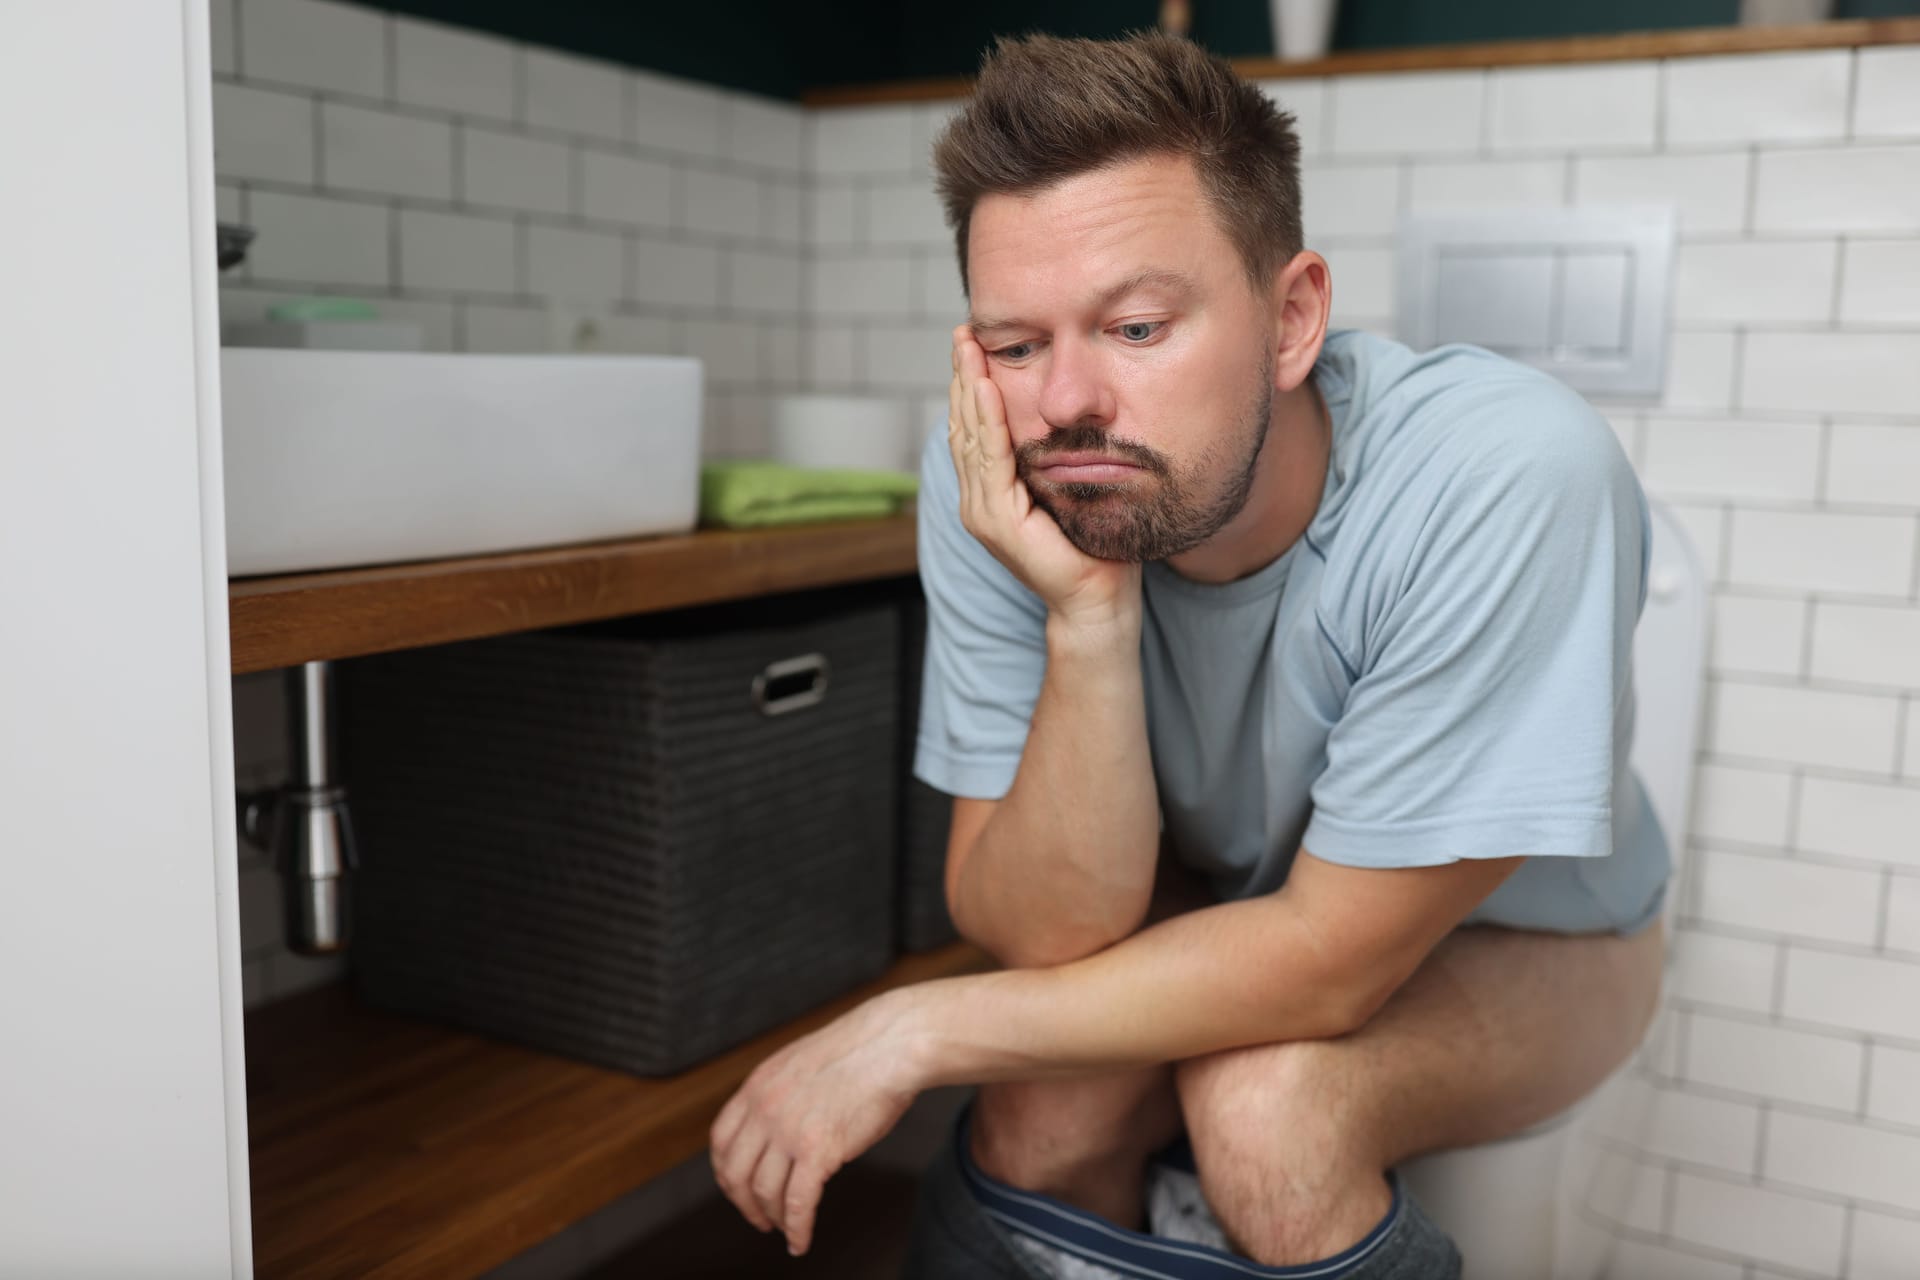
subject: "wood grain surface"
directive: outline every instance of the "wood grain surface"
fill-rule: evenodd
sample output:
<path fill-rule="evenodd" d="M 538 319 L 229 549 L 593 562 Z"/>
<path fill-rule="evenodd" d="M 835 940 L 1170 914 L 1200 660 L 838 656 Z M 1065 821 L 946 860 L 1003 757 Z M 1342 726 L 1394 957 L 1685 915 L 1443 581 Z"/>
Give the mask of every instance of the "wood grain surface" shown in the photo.
<path fill-rule="evenodd" d="M 881 979 L 809 1015 L 673 1078 L 644 1079 L 370 1009 L 338 984 L 270 1005 L 246 1017 L 254 1263 L 262 1280 L 477 1276 L 705 1149 L 710 1125 L 725 1101 L 767 1055 L 886 989 L 992 967 L 985 953 L 961 943 L 902 959 Z"/>
<path fill-rule="evenodd" d="M 912 574 L 916 568 L 914 518 L 910 516 L 747 531 L 721 530 L 505 554 L 356 569 L 234 579 L 228 585 L 232 667 L 235 674 L 655 611 Z"/>
<path fill-rule="evenodd" d="M 1309 61 L 1283 61 L 1271 58 L 1230 58 L 1237 73 L 1249 79 L 1306 78 L 1372 73 L 1616 61 L 1851 47 L 1920 42 L 1920 18 L 1847 19 L 1806 25 L 1693 28 L 1607 35 L 1425 46 L 1401 49 L 1348 51 Z M 819 88 L 805 92 L 802 102 L 809 107 L 845 106 L 964 98 L 971 92 L 971 78 L 947 78 Z"/>

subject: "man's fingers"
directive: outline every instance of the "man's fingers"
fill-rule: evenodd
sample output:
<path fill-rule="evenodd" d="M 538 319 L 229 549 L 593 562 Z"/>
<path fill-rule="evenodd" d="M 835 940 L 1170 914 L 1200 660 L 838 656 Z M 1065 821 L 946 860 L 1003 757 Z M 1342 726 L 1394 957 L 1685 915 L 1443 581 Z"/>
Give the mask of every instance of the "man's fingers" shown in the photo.
<path fill-rule="evenodd" d="M 777 1146 L 768 1146 L 751 1177 L 751 1193 L 764 1217 L 771 1226 L 785 1231 L 786 1190 L 792 1166 L 791 1159 Z"/>
<path fill-rule="evenodd" d="M 1000 471 L 1013 455 L 1009 430 L 1005 422 L 1004 404 L 997 386 L 989 379 L 983 379 L 975 383 L 976 411 L 981 451 L 988 463 L 990 473 Z M 1010 473 L 1005 480 L 1011 481 Z"/>
<path fill-rule="evenodd" d="M 831 1172 L 807 1156 L 795 1165 L 789 1178 L 785 1196 L 785 1226 L 790 1252 L 796 1255 L 804 1254 L 810 1247 L 816 1213 L 825 1183 Z"/>
<path fill-rule="evenodd" d="M 752 1182 L 767 1146 L 766 1138 L 756 1130 L 749 1130 L 734 1141 L 715 1166 L 716 1180 L 723 1192 L 749 1222 L 758 1230 L 766 1233 L 773 1225 L 753 1191 Z"/>

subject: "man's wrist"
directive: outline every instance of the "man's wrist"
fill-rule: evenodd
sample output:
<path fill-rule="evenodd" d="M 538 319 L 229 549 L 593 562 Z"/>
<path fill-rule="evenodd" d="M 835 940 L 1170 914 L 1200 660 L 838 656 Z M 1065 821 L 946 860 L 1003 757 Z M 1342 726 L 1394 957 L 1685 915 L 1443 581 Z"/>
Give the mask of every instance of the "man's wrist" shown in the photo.
<path fill-rule="evenodd" d="M 1124 601 L 1097 607 L 1078 609 L 1072 612 L 1049 611 L 1046 624 L 1046 641 L 1050 654 L 1070 656 L 1098 656 L 1119 653 L 1137 657 L 1142 621 L 1142 611 L 1137 601 Z"/>

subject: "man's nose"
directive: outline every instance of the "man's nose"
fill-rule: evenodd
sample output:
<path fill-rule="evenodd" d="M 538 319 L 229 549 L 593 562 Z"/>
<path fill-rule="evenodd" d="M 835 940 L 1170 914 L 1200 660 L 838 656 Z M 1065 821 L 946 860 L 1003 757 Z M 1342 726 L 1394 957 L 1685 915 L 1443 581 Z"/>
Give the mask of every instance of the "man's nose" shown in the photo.
<path fill-rule="evenodd" d="M 1051 349 L 1038 404 L 1040 414 L 1050 427 L 1055 428 L 1085 423 L 1103 424 L 1112 422 L 1114 411 L 1112 392 L 1097 354 L 1083 342 L 1056 340 Z"/>

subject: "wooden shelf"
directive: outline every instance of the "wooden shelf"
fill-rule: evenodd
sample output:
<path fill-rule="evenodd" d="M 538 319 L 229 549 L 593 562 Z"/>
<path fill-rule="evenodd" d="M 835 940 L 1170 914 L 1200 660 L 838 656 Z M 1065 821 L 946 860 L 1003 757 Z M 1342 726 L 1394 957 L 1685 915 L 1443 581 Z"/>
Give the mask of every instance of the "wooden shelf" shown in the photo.
<path fill-rule="evenodd" d="M 339 984 L 277 1003 L 247 1016 L 246 1043 L 254 1255 L 260 1277 L 468 1277 L 494 1267 L 704 1149 L 709 1129 L 721 1106 L 764 1057 L 886 989 L 992 967 L 985 953 L 960 942 L 937 951 L 901 958 L 882 979 L 678 1077 L 649 1080 L 370 1010 Z"/>
<path fill-rule="evenodd" d="M 232 669 L 235 674 L 668 609 L 911 574 L 916 567 L 914 519 L 903 515 L 882 519 L 744 531 L 713 530 L 684 535 L 598 543 L 508 554 L 333 571 L 233 579 L 229 587 Z"/>
<path fill-rule="evenodd" d="M 1614 61 L 1920 43 L 1920 18 L 1846 19 L 1803 25 L 1692 28 L 1562 38 L 1436 45 L 1397 49 L 1348 51 L 1315 60 L 1290 62 L 1269 58 L 1231 58 L 1234 69 L 1246 79 L 1321 77 L 1369 73 Z M 802 95 L 808 107 L 863 105 L 962 98 L 971 93 L 971 79 L 948 78 L 811 89 Z"/>

